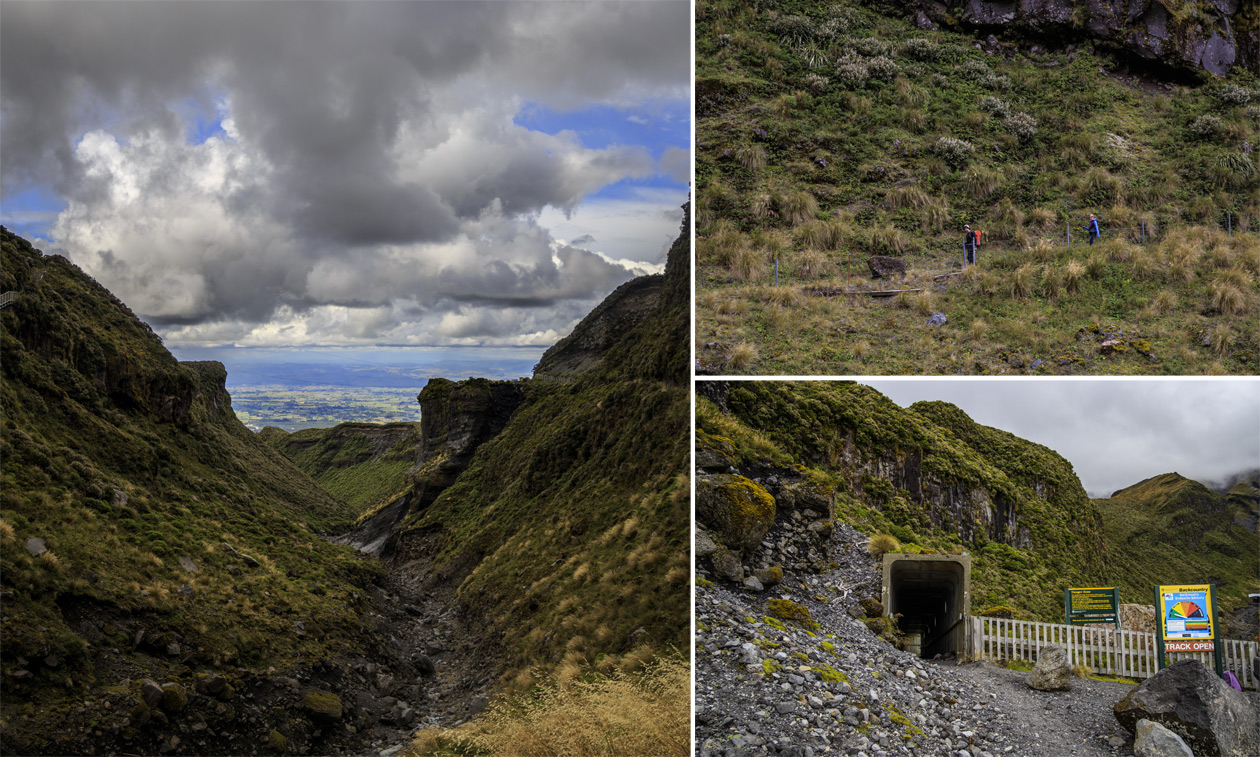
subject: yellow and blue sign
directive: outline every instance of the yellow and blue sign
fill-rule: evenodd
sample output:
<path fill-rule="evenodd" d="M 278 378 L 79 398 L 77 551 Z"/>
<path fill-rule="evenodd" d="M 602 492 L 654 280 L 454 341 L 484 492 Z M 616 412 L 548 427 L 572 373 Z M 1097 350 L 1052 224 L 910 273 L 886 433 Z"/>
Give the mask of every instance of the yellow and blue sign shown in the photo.
<path fill-rule="evenodd" d="M 1181 640 L 1210 641 L 1215 638 L 1213 596 L 1211 585 L 1160 585 L 1158 589 L 1161 628 L 1164 639 L 1168 641 Z"/>

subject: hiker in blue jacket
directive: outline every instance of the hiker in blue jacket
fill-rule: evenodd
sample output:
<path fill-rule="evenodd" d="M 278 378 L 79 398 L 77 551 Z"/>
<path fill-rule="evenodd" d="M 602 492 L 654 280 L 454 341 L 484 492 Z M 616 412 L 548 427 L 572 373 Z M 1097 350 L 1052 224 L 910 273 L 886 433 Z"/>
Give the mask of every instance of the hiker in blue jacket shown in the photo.
<path fill-rule="evenodd" d="M 1097 238 L 1101 236 L 1099 225 L 1096 217 L 1094 214 L 1090 214 L 1089 219 L 1089 223 L 1086 229 L 1089 235 L 1089 244 L 1092 245 Z"/>

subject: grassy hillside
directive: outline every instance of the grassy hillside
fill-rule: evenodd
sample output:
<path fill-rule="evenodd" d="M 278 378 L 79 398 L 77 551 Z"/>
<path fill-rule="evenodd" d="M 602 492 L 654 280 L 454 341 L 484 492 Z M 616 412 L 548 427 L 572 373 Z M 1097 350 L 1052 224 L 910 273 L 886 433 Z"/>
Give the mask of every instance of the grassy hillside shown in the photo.
<path fill-rule="evenodd" d="M 999 430 L 978 425 L 955 406 L 939 402 L 918 403 L 904 410 L 872 388 L 847 382 L 742 382 L 732 385 L 725 399 L 727 413 L 702 396 L 697 402 L 698 445 L 705 446 L 705 436 L 730 439 L 746 466 L 770 465 L 793 467 L 834 487 L 838 518 L 868 533 L 885 532 L 896 536 L 908 551 L 970 552 L 973 558 L 973 609 L 1006 604 L 1025 616 L 1050 621 L 1061 616 L 1062 589 L 1097 575 L 1102 565 L 1101 522 L 1068 462 L 1051 450 Z"/>
<path fill-rule="evenodd" d="M 1152 604 L 1154 584 L 1215 583 L 1220 587 L 1222 616 L 1247 603 L 1247 593 L 1260 592 L 1256 569 L 1260 556 L 1256 532 L 1239 523 L 1254 512 L 1254 502 L 1225 497 L 1175 473 L 1160 475 L 1113 493 L 1112 498 L 1093 500 L 1103 518 L 1104 534 L 1108 547 L 1110 581 L 1121 588 L 1122 601 Z"/>
<path fill-rule="evenodd" d="M 0 581 L 3 593 L 3 719 L 5 752 L 69 753 L 94 739 L 87 721 L 111 722 L 94 733 L 106 743 L 122 734 L 125 710 L 103 710 L 105 694 L 138 696 L 142 678 L 189 683 L 196 672 L 221 672 L 234 684 L 251 670 L 289 671 L 295 664 L 353 653 L 374 644 L 358 613 L 377 570 L 347 548 L 328 544 L 318 534 L 345 529 L 355 514 L 238 422 L 224 388 L 225 371 L 219 363 L 178 364 L 158 338 L 119 301 L 61 256 L 44 256 L 7 230 L 3 231 L 1 287 L 19 294 L 0 314 L 2 346 L 0 457 Z M 134 713 L 127 737 L 136 749 L 156 748 L 155 736 L 136 734 L 140 717 Z"/>
<path fill-rule="evenodd" d="M 365 423 L 345 423 L 332 428 L 306 429 L 291 433 L 272 427 L 265 428 L 258 436 L 286 456 L 330 494 L 346 503 L 355 514 L 359 515 L 389 500 L 408 486 L 407 472 L 415 465 L 419 438 L 419 425 L 415 423 L 370 424 Z"/>
<path fill-rule="evenodd" d="M 697 352 L 702 369 L 723 373 L 790 374 L 899 373 L 1253 373 L 1260 369 L 1254 314 L 1260 306 L 1260 172 L 1241 144 L 1260 144 L 1260 88 L 1254 75 L 1239 70 L 1227 81 L 1168 85 L 1124 70 L 1089 44 L 1034 53 L 1005 42 L 979 50 L 973 37 L 948 31 L 923 31 L 845 0 L 839 2 L 700 0 L 697 4 Z M 959 274 L 964 222 L 984 231 L 978 269 Z M 905 277 L 872 281 L 865 261 L 874 254 L 898 257 L 908 266 Z M 1102 245 L 1086 246 L 1083 228 L 1091 211 L 1103 219 Z M 889 298 L 848 295 L 842 291 L 920 289 Z M 937 311 L 949 319 L 941 327 L 926 324 Z M 1227 212 L 1236 236 L 1226 236 Z"/>
<path fill-rule="evenodd" d="M 461 601 L 491 622 L 490 638 L 501 638 L 502 667 L 513 688 L 528 687 L 538 672 L 570 677 L 593 667 L 604 672 L 685 648 L 689 603 L 689 417 L 687 357 L 689 243 L 685 227 L 671 250 L 661 300 L 654 313 L 622 336 L 599 361 L 571 382 L 529 382 L 526 399 L 500 434 L 477 449 L 469 467 L 431 506 L 402 523 L 396 542 L 399 561 L 423 555 L 434 558 L 434 569 L 453 572 Z"/>

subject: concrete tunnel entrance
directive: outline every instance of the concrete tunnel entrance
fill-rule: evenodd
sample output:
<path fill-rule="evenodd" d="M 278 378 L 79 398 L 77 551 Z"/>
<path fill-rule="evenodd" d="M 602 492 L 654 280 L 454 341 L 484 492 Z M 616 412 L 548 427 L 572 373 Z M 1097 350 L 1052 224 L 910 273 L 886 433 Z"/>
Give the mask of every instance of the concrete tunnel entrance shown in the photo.
<path fill-rule="evenodd" d="M 970 647 L 968 618 L 970 614 L 970 555 L 902 554 L 885 554 L 883 561 L 882 600 L 886 613 L 891 616 L 902 615 L 898 626 L 907 636 L 907 650 L 929 659 L 938 654 L 954 654 L 961 658 L 965 657 Z"/>

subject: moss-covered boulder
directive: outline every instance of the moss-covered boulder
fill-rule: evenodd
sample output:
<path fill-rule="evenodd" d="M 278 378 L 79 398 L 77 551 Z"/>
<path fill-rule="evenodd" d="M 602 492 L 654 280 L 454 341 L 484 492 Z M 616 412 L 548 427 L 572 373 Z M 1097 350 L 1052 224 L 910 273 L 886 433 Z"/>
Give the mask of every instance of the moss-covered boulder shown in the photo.
<path fill-rule="evenodd" d="M 758 547 L 762 539 L 773 524 L 776 511 L 775 500 L 761 485 L 743 476 L 723 474 L 701 476 L 697 481 L 696 496 L 696 512 L 698 520 L 709 528 L 721 542 L 732 549 L 750 553 Z"/>
<path fill-rule="evenodd" d="M 767 601 L 766 606 L 768 613 L 772 616 L 786 622 L 794 623 L 807 630 L 811 630 L 814 624 L 807 608 L 789 600 L 779 599 L 772 599 Z"/>
<path fill-rule="evenodd" d="M 161 709 L 169 713 L 177 713 L 181 711 L 186 707 L 188 699 L 186 694 L 183 689 L 178 683 L 170 682 L 162 685 L 162 695 L 160 703 Z"/>
<path fill-rule="evenodd" d="M 338 696 L 330 692 L 320 691 L 314 691 L 305 695 L 303 699 L 303 707 L 317 718 L 327 720 L 339 720 L 343 713 L 342 703 Z"/>
<path fill-rule="evenodd" d="M 695 464 L 697 468 L 710 471 L 725 471 L 738 464 L 738 454 L 732 441 L 725 437 L 713 434 L 709 434 L 702 430 L 696 430 L 696 453 Z"/>
<path fill-rule="evenodd" d="M 278 731 L 273 729 L 268 736 L 266 740 L 266 747 L 277 754 L 282 754 L 286 751 L 287 745 L 287 740 L 285 736 Z"/>

